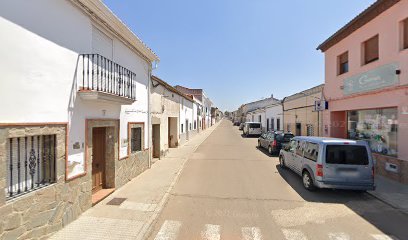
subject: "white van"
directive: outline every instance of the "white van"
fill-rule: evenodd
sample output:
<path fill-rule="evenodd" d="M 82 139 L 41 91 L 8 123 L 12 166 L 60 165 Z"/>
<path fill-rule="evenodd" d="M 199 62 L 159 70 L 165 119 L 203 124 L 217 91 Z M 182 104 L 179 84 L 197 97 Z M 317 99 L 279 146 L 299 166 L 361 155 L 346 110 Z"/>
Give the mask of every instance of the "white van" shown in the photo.
<path fill-rule="evenodd" d="M 302 177 L 304 187 L 309 190 L 316 188 L 328 188 L 358 190 L 375 190 L 374 175 L 374 164 L 368 143 L 364 141 L 358 141 L 343 139 L 315 137 L 294 137 L 286 147 L 280 151 L 279 161 L 282 168 L 287 167 Z"/>
<path fill-rule="evenodd" d="M 261 123 L 257 122 L 246 122 L 244 127 L 243 130 L 243 134 L 248 137 L 248 136 L 253 135 L 254 135 L 258 136 L 262 134 L 262 130 Z"/>

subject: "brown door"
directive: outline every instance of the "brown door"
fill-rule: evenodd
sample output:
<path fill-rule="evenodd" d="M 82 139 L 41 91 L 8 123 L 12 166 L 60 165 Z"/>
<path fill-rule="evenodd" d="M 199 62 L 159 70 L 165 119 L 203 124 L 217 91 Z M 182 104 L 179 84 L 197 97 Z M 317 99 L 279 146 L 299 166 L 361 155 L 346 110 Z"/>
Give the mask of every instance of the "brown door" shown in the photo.
<path fill-rule="evenodd" d="M 92 137 L 92 191 L 93 193 L 98 191 L 105 187 L 105 150 L 106 132 L 106 128 L 93 128 Z"/>
<path fill-rule="evenodd" d="M 155 158 L 159 158 L 160 156 L 160 124 L 153 124 L 152 131 L 153 131 L 152 134 L 153 152 L 153 157 Z"/>

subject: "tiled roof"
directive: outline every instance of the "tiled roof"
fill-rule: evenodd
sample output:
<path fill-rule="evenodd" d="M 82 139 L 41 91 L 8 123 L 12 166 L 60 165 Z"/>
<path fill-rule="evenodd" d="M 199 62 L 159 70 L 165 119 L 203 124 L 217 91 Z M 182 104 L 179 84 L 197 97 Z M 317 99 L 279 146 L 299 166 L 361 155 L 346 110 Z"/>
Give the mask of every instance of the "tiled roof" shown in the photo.
<path fill-rule="evenodd" d="M 327 51 L 330 48 L 339 42 L 344 39 L 363 26 L 375 18 L 379 15 L 393 6 L 402 0 L 378 0 L 370 6 L 365 10 L 353 19 L 343 27 L 317 47 L 317 50 L 321 50 L 323 52 Z"/>
<path fill-rule="evenodd" d="M 188 100 L 193 101 L 193 97 L 190 95 L 185 94 L 175 88 L 163 80 L 159 78 L 156 76 L 152 76 L 152 80 L 156 81 L 157 82 L 168 90 L 177 94 L 187 99 Z"/>

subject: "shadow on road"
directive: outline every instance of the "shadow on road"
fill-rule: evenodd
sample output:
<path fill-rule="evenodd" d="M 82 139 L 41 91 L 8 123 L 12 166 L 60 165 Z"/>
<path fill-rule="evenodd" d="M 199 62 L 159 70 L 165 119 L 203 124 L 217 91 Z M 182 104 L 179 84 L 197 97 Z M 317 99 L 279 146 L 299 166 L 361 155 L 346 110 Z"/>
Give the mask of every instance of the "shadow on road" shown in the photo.
<path fill-rule="evenodd" d="M 306 201 L 310 202 L 343 204 L 384 233 L 393 236 L 400 240 L 404 239 L 408 239 L 408 230 L 406 226 L 408 222 L 408 215 L 401 212 L 384 203 L 379 201 L 367 193 L 343 190 L 323 189 L 319 189 L 313 192 L 306 190 L 303 186 L 301 177 L 287 168 L 283 169 L 278 165 L 276 165 L 276 169 L 283 179 Z"/>
<path fill-rule="evenodd" d="M 256 150 L 257 149 L 261 152 L 270 157 L 275 157 L 279 156 L 279 152 L 274 153 L 270 154 L 269 153 L 267 149 L 260 147 L 256 146 Z"/>

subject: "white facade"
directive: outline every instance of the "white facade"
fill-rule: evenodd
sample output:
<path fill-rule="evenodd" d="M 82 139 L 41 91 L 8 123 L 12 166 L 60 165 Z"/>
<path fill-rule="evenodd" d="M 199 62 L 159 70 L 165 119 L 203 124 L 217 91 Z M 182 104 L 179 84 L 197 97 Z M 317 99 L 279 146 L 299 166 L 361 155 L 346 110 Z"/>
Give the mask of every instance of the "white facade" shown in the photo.
<path fill-rule="evenodd" d="M 267 131 L 276 131 L 283 130 L 283 124 L 282 120 L 283 118 L 283 114 L 282 105 L 279 103 L 265 107 L 265 113 L 266 123 L 269 123 L 269 126 L 267 126 Z"/>
<path fill-rule="evenodd" d="M 1 57 L 0 70 L 3 75 L 1 82 L 0 93 L 2 97 L 0 104 L 0 123 L 49 123 L 57 122 L 68 123 L 68 162 L 84 162 L 84 150 L 86 119 L 109 119 L 120 120 L 119 145 L 119 158 L 127 157 L 128 152 L 128 122 L 144 123 L 144 149 L 148 149 L 150 145 L 149 134 L 149 82 L 152 61 L 158 60 L 154 54 L 115 17 L 101 2 L 80 1 L 85 5 L 90 9 L 98 10 L 105 21 L 112 24 L 107 27 L 91 17 L 85 10 L 76 5 L 79 1 L 56 1 L 52 0 L 34 1 L 15 0 L 0 2 L 0 28 L 4 37 L 0 40 L 0 53 Z M 135 73 L 136 73 L 136 101 L 130 105 L 125 105 L 112 101 L 87 101 L 80 98 L 78 93 L 80 69 L 79 53 L 99 53 Z M 72 147 L 79 142 L 80 149 Z"/>
<path fill-rule="evenodd" d="M 191 136 L 191 132 L 193 127 L 193 108 L 194 104 L 192 98 L 191 100 L 185 99 L 187 98 L 183 98 L 181 99 L 180 110 L 180 144 L 183 144 L 184 142 L 189 140 Z"/>

